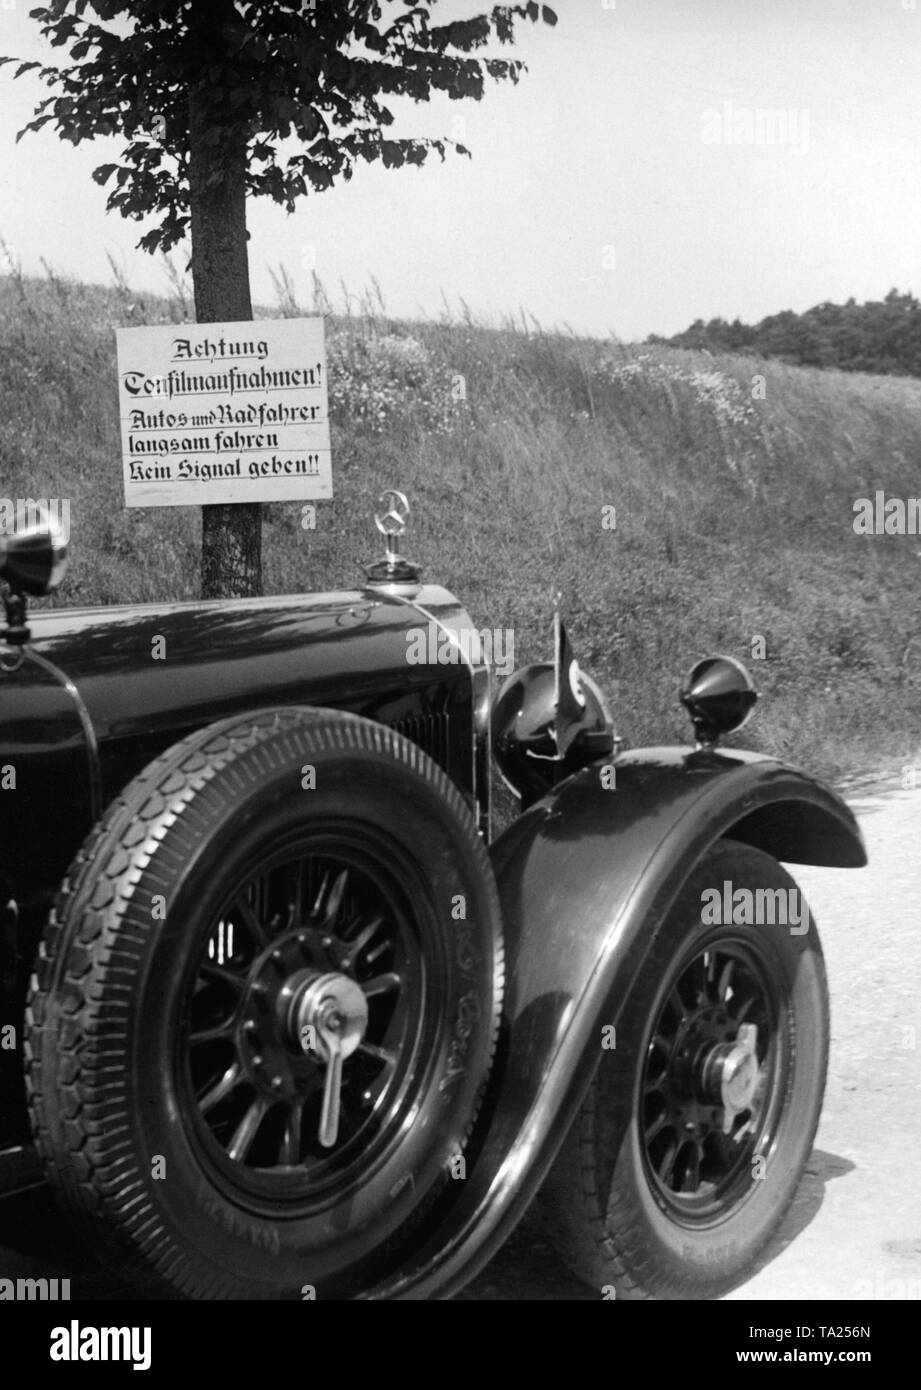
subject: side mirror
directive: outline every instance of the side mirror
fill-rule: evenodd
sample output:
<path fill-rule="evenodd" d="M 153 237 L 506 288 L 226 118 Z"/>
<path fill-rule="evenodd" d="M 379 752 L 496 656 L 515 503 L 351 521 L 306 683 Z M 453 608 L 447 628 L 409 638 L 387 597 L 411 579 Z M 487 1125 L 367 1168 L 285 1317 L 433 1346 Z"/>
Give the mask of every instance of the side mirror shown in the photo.
<path fill-rule="evenodd" d="M 36 524 L 12 536 L 0 536 L 0 577 L 7 582 L 14 593 L 33 596 L 44 596 L 58 588 L 64 577 L 67 565 L 67 547 L 61 532 L 47 514 Z"/>

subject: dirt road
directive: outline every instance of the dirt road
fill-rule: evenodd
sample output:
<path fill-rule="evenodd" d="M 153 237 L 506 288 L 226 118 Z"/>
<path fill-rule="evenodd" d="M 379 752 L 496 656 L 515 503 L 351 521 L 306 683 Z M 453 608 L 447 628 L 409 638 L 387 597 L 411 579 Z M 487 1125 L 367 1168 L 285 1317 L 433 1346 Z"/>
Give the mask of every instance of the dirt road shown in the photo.
<path fill-rule="evenodd" d="M 758 1272 L 728 1297 L 733 1300 L 921 1299 L 921 790 L 872 795 L 853 802 L 867 839 L 871 865 L 856 872 L 789 866 L 808 897 L 821 932 L 828 967 L 832 1005 L 832 1048 L 826 1101 L 815 1149 L 796 1201 Z M 110 1298 L 121 1292 L 88 1268 L 43 1191 L 0 1202 L 0 1276 L 69 1274 L 74 1280 L 74 1297 Z M 599 1293 L 582 1287 L 562 1268 L 534 1220 L 527 1219 L 485 1271 L 459 1297 L 468 1300 L 597 1300 Z"/>

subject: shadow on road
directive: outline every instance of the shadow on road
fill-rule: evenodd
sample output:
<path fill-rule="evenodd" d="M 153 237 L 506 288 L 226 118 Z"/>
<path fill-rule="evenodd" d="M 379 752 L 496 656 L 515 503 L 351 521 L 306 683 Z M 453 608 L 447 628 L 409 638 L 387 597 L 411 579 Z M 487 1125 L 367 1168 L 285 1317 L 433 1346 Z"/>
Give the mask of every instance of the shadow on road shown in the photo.
<path fill-rule="evenodd" d="M 854 1171 L 856 1165 L 848 1159 L 819 1149 L 814 1149 L 807 1164 L 805 1172 L 791 1206 L 781 1225 L 752 1272 L 753 1277 L 772 1264 L 814 1220 L 822 1205 L 827 1184 Z"/>

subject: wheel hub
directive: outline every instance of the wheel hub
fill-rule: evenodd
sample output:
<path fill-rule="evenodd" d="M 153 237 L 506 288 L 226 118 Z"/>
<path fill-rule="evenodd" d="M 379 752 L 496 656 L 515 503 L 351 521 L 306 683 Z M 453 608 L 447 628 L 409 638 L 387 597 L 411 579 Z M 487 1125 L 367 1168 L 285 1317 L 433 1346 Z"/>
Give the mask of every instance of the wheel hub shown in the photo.
<path fill-rule="evenodd" d="M 723 1107 L 723 1133 L 729 1134 L 737 1114 L 749 1109 L 759 1080 L 759 1066 L 756 1052 L 757 1030 L 755 1026 L 742 1024 L 739 1028 L 735 1041 L 716 1044 L 706 1051 L 699 1068 L 699 1083 L 701 1099 Z"/>
<path fill-rule="evenodd" d="M 342 972 L 334 971 L 324 973 L 304 971 L 299 979 L 295 975 L 283 986 L 278 999 L 279 1022 L 289 1041 L 308 1055 L 318 1055 L 326 1062 L 337 1048 L 345 1059 L 354 1052 L 363 1038 L 368 1019 L 367 998 L 356 981 Z"/>
<path fill-rule="evenodd" d="M 247 993 L 248 1006 L 240 1026 L 250 1074 L 260 1089 L 276 1098 L 295 1097 L 317 1083 L 317 1068 L 324 1068 L 319 1140 L 324 1149 L 335 1146 L 338 1136 L 343 1062 L 354 1053 L 364 1039 L 369 1017 L 367 996 L 355 979 L 340 970 L 317 967 L 334 964 L 331 939 L 303 928 L 284 937 L 257 961 Z"/>
<path fill-rule="evenodd" d="M 338 1138 L 342 1065 L 361 1043 L 368 1023 L 368 1006 L 366 996 L 355 980 L 339 971 L 320 973 L 300 972 L 283 986 L 278 998 L 279 1024 L 289 1043 L 300 1047 L 305 1054 L 320 1057 L 326 1069 L 318 1142 L 325 1148 L 333 1148 Z"/>
<path fill-rule="evenodd" d="M 331 939 L 317 930 L 299 929 L 285 934 L 257 958 L 250 971 L 238 1024 L 239 1050 L 249 1076 L 259 1091 L 275 1100 L 293 1100 L 303 1096 L 318 1084 L 318 1070 L 326 1060 L 321 1048 L 310 1052 L 302 1047 L 296 1014 L 291 1013 L 292 1004 L 299 1000 L 312 982 L 336 972 Z M 305 1019 L 304 1025 L 316 1027 L 315 1021 Z"/>

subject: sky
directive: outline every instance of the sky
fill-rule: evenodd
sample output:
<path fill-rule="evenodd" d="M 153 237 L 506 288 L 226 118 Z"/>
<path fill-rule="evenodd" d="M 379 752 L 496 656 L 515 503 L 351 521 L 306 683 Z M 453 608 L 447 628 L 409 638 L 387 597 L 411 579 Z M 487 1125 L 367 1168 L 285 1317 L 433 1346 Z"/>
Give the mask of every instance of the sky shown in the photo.
<path fill-rule="evenodd" d="M 465 303 L 484 324 L 523 312 L 543 325 L 630 341 L 679 331 L 698 318 L 757 319 L 829 300 L 881 298 L 892 288 L 921 292 L 921 0 L 555 0 L 558 25 L 523 26 L 516 50 L 530 69 L 517 86 L 491 84 L 481 103 L 438 101 L 398 108 L 399 132 L 460 137 L 473 154 L 395 171 L 362 164 L 351 182 L 307 198 L 291 216 L 264 199 L 250 202 L 250 273 L 257 304 L 275 299 L 270 270 L 284 264 L 306 306 L 313 265 L 335 304 L 378 281 L 389 313 L 402 318 L 436 317 Z M 91 180 L 91 169 L 118 156 L 118 139 L 70 146 L 46 129 L 14 141 L 46 90 L 32 73 L 16 81 L 6 66 L 0 70 L 0 232 L 26 274 L 42 274 L 41 261 L 76 279 L 111 284 L 110 255 L 133 286 L 166 293 L 164 266 L 134 247 L 144 227 L 105 210 L 105 191 Z M 62 51 L 45 49 L 28 0 L 0 0 L 0 54 L 59 58 Z M 437 16 L 458 19 L 487 6 L 466 0 L 440 0 Z"/>

